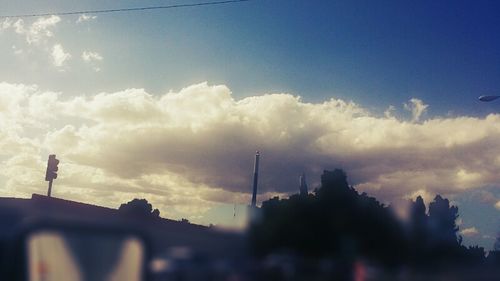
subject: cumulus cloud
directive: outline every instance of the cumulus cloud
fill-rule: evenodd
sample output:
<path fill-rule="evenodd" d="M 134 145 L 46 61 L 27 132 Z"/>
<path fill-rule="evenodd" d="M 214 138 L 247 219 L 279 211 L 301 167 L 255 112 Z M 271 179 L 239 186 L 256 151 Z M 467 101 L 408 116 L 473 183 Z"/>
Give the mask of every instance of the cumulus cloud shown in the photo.
<path fill-rule="evenodd" d="M 419 121 L 421 117 L 426 111 L 428 107 L 427 103 L 426 105 L 421 99 L 411 98 L 409 102 L 404 104 L 405 109 L 406 109 L 412 113 L 412 121 L 417 122 Z"/>
<path fill-rule="evenodd" d="M 52 49 L 52 54 L 51 52 L 52 58 L 53 66 L 60 67 L 64 66 L 66 61 L 71 58 L 71 54 L 65 52 L 61 44 L 55 44 Z"/>
<path fill-rule="evenodd" d="M 95 61 L 99 61 L 103 60 L 103 58 L 99 53 L 90 51 L 84 51 L 82 54 L 82 59 L 87 62 Z"/>
<path fill-rule="evenodd" d="M 28 31 L 27 38 L 28 43 L 37 42 L 45 37 L 52 37 L 53 35 L 52 31 L 50 29 L 62 20 L 59 16 L 53 16 L 55 15 L 52 16 L 38 19 L 31 25 Z"/>
<path fill-rule="evenodd" d="M 479 231 L 475 228 L 477 227 L 469 227 L 471 228 L 467 228 L 461 231 L 460 230 L 460 234 L 466 237 L 473 237 L 478 235 L 479 233 Z"/>
<path fill-rule="evenodd" d="M 1 22 L 0 23 L 0 31 L 9 30 L 25 38 L 26 45 L 21 48 L 17 46 L 13 46 L 13 51 L 16 56 L 23 57 L 31 54 L 35 50 L 39 50 L 48 55 L 50 61 L 62 71 L 61 67 L 70 57 L 69 53 L 65 52 L 60 44 L 54 44 L 54 30 L 61 19 L 59 16 L 53 15 L 52 16 L 40 17 L 33 21 L 26 22 L 22 19 L 13 20 L 8 18 Z M 33 55 L 31 58 L 35 58 Z"/>
<path fill-rule="evenodd" d="M 484 118 L 466 117 L 443 117 L 421 120 L 423 109 L 415 110 L 417 123 L 390 116 L 377 116 L 355 103 L 332 99 L 319 103 L 308 103 L 296 96 L 280 93 L 235 99 L 229 88 L 223 85 L 212 86 L 204 82 L 161 95 L 152 95 L 142 89 L 128 89 L 117 92 L 65 98 L 60 94 L 41 90 L 34 86 L 0 83 L 0 149 L 4 165 L 10 167 L 2 171 L 8 194 L 26 196 L 33 192 L 45 193 L 42 171 L 46 161 L 41 155 L 56 153 L 61 162 L 56 192 L 66 197 L 109 206 L 112 202 L 121 203 L 136 197 L 144 197 L 160 208 L 163 214 L 175 217 L 199 216 L 218 203 L 232 203 L 249 204 L 254 150 L 261 150 L 261 174 L 259 188 L 259 200 L 298 192 L 298 176 L 305 171 L 312 187 L 316 187 L 323 169 L 343 168 L 348 174 L 350 182 L 360 189 L 387 201 L 421 195 L 431 199 L 437 192 L 446 196 L 471 189 L 494 185 L 500 181 L 498 171 L 500 167 L 500 115 L 492 114 Z"/>
<path fill-rule="evenodd" d="M 90 15 L 83 14 L 79 16 L 76 22 L 77 23 L 81 23 L 86 21 L 90 21 L 96 19 L 97 17 L 98 16 Z"/>
<path fill-rule="evenodd" d="M 13 25 L 13 21 L 11 19 L 7 18 L 5 19 L 1 22 L 0 23 L 0 31 L 8 29 Z"/>
<path fill-rule="evenodd" d="M 31 34 L 28 32 L 27 31 L 24 26 L 24 22 L 22 19 L 18 19 L 17 21 L 12 24 L 12 26 L 17 34 L 25 34 L 26 36 L 27 43 L 37 42 L 39 41 L 31 39 Z M 34 38 L 38 38 L 36 35 Z"/>
<path fill-rule="evenodd" d="M 96 67 L 96 62 L 104 60 L 103 59 L 103 58 L 99 53 L 90 51 L 84 51 L 81 56 L 83 61 L 90 64 L 97 73 L 98 71 L 99 73 L 100 69 L 97 65 Z"/>
<path fill-rule="evenodd" d="M 0 25 L 0 29 L 5 30 L 11 28 L 13 29 L 15 33 L 25 36 L 27 44 L 38 44 L 45 41 L 48 37 L 53 37 L 53 33 L 52 29 L 62 20 L 59 16 L 52 15 L 47 17 L 41 17 L 32 23 L 27 25 L 22 18 L 15 21 L 7 18 Z"/>

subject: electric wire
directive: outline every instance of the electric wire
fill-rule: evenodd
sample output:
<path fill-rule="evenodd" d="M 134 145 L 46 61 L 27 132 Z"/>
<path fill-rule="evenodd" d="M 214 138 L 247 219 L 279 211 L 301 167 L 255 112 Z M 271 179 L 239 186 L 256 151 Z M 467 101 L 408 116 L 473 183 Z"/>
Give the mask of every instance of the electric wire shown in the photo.
<path fill-rule="evenodd" d="M 78 15 L 83 14 L 93 14 L 114 13 L 123 12 L 142 11 L 164 9 L 184 8 L 189 7 L 195 7 L 217 5 L 231 4 L 236 3 L 254 1 L 252 0 L 225 0 L 223 1 L 219 1 L 203 2 L 184 4 L 178 4 L 159 6 L 134 7 L 130 8 L 118 8 L 112 9 L 92 10 L 72 11 L 64 12 L 42 13 L 25 14 L 9 15 L 0 15 L 0 19 L 13 18 L 29 18 L 36 17 L 53 16 L 51 15 L 58 16 Z"/>

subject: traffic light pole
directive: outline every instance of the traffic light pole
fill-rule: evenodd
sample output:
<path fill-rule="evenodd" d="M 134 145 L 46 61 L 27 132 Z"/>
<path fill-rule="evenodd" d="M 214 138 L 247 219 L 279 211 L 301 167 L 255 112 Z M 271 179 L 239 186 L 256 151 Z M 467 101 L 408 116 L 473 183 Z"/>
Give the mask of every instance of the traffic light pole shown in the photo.
<path fill-rule="evenodd" d="M 53 180 L 51 179 L 49 182 L 48 187 L 48 191 L 47 196 L 50 197 L 51 197 L 51 192 Z"/>
<path fill-rule="evenodd" d="M 51 154 L 48 159 L 45 180 L 49 182 L 47 196 L 51 198 L 51 192 L 52 188 L 53 180 L 57 178 L 57 175 L 59 160 L 57 159 L 55 154 Z"/>

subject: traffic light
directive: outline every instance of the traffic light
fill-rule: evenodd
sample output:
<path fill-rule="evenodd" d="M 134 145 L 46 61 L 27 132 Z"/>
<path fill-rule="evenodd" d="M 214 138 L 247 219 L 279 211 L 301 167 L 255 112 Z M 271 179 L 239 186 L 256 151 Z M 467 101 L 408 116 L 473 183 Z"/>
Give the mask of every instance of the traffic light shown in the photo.
<path fill-rule="evenodd" d="M 49 157 L 47 165 L 46 175 L 45 180 L 48 181 L 52 181 L 53 179 L 57 179 L 57 175 L 59 160 L 55 158 L 57 156 L 53 154 L 54 155 L 49 155 Z"/>

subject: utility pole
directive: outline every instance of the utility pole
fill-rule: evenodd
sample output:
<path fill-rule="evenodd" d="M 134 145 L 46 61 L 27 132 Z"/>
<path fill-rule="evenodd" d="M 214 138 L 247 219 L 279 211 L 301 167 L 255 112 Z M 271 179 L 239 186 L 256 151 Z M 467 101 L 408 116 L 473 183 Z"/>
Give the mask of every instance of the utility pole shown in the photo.
<path fill-rule="evenodd" d="M 55 154 L 51 154 L 53 155 L 49 155 L 47 166 L 46 175 L 45 180 L 49 182 L 48 185 L 48 192 L 46 196 L 51 197 L 52 184 L 54 179 L 57 179 L 57 175 L 59 160 L 57 159 Z"/>

